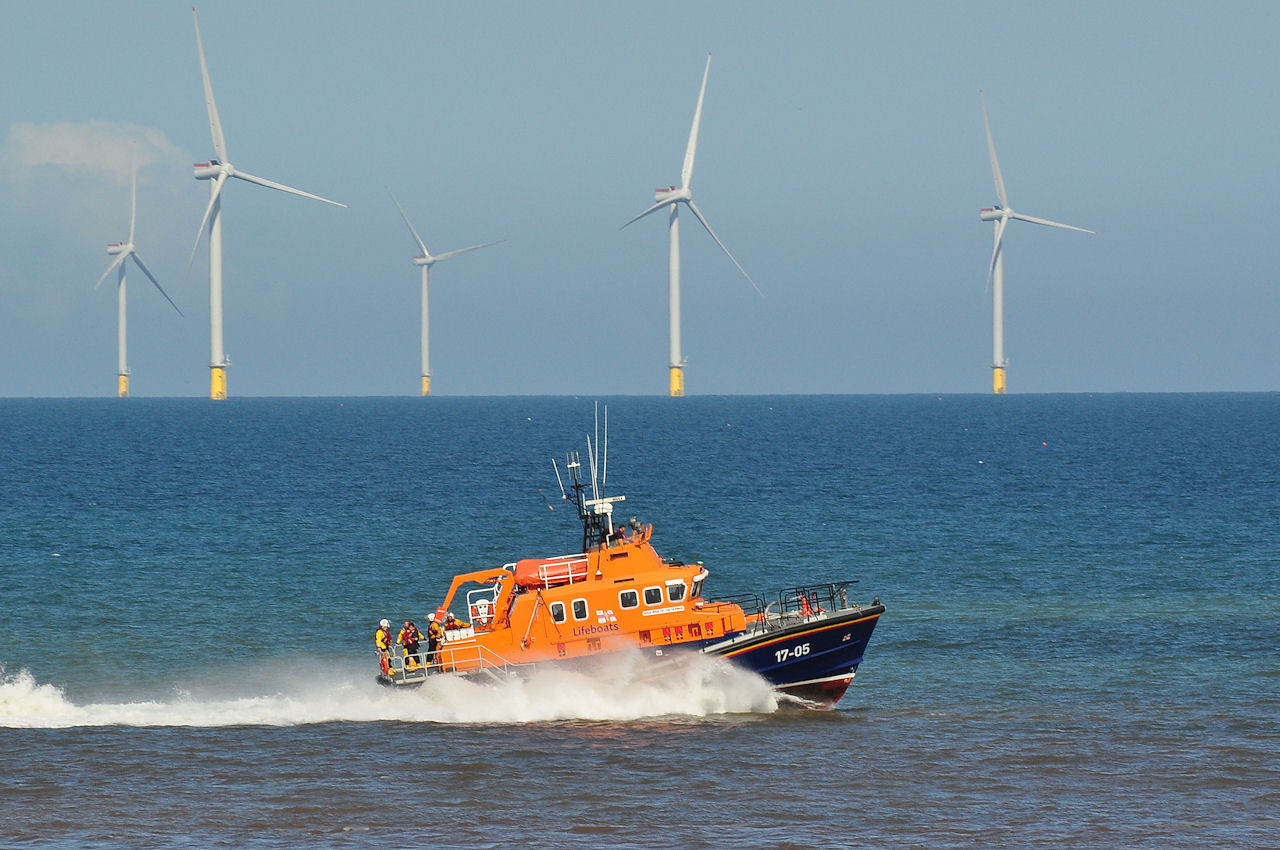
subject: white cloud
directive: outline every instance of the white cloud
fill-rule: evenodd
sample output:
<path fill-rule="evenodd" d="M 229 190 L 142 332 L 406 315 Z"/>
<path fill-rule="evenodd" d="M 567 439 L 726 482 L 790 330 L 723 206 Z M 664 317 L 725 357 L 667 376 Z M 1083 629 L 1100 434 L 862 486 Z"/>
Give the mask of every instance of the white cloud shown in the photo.
<path fill-rule="evenodd" d="M 41 124 L 23 122 L 12 125 L 0 155 L 0 167 L 9 178 L 22 177 L 38 169 L 51 168 L 77 175 L 91 173 L 105 180 L 125 184 L 129 183 L 132 158 L 136 155 L 137 167 L 141 169 L 152 163 L 171 163 L 185 159 L 182 151 L 168 140 L 162 130 L 132 124 L 95 120 L 81 123 L 64 122 Z"/>

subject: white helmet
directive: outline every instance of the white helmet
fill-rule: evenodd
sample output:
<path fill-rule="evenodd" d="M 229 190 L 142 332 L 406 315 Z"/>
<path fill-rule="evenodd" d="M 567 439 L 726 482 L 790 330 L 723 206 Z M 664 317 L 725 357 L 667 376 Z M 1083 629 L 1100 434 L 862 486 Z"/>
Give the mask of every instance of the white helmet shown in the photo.
<path fill-rule="evenodd" d="M 385 629 L 390 627 L 390 622 L 385 618 L 380 621 L 380 626 Z"/>
<path fill-rule="evenodd" d="M 428 617 L 429 621 L 433 622 L 437 619 L 435 613 L 431 613 Z"/>

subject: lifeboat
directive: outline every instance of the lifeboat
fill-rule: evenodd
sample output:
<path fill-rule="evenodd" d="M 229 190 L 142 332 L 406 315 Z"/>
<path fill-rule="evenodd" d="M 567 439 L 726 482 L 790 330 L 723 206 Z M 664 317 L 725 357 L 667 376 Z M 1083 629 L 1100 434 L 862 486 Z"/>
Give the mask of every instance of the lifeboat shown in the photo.
<path fill-rule="evenodd" d="M 399 647 L 378 654 L 378 683 L 393 688 L 418 686 L 436 674 L 501 679 L 538 665 L 567 663 L 612 652 L 637 651 L 658 656 L 682 652 L 698 652 L 726 659 L 765 678 L 778 690 L 796 697 L 800 705 L 831 708 L 850 686 L 878 619 L 886 611 L 878 598 L 864 606 L 850 600 L 851 579 L 717 599 L 705 595 L 708 572 L 702 563 L 663 559 L 652 545 L 653 527 L 634 520 L 615 524 L 613 510 L 626 496 L 605 497 L 594 473 L 599 462 L 588 439 L 589 479 L 576 452 L 565 458 L 570 487 L 561 495 L 576 506 L 583 529 L 581 552 L 557 557 L 531 558 L 455 576 L 434 614 L 444 637 L 432 648 L 425 635 L 416 654 Z M 463 610 L 468 620 L 455 618 L 454 610 Z"/>

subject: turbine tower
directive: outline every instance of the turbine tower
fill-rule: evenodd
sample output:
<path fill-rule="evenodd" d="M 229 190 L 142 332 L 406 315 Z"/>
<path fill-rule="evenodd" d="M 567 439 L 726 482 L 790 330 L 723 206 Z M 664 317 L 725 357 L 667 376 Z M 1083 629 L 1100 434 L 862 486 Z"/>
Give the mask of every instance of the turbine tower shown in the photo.
<path fill-rule="evenodd" d="M 421 267 L 421 396 L 425 397 L 430 395 L 429 339 L 429 296 L 431 269 L 435 264 L 469 252 L 500 243 L 502 240 L 484 243 L 435 255 L 431 254 L 404 212 L 403 208 L 388 188 L 388 192 L 422 254 L 413 257 L 413 263 Z"/>
<path fill-rule="evenodd" d="M 991 282 L 993 295 L 993 393 L 1003 395 L 1006 391 L 1006 371 L 1008 363 L 1004 355 L 1003 326 L 1003 240 L 1005 231 L 1010 220 L 1018 220 L 1047 226 L 1094 234 L 1092 230 L 1017 213 L 1009 207 L 1006 193 L 989 124 L 984 94 L 980 91 L 984 120 L 993 176 L 998 203 L 993 207 L 980 209 L 980 220 L 995 222 L 994 233 L 994 245 L 988 271 L 988 278 Z"/>
<path fill-rule="evenodd" d="M 717 244 L 763 298 L 763 293 L 715 233 L 694 202 L 690 185 L 692 176 L 698 136 L 711 57 L 709 53 L 687 145 L 681 176 L 681 185 L 655 190 L 655 203 L 621 227 L 626 226 L 664 207 L 669 207 L 669 382 L 670 397 L 684 396 L 684 384 L 683 371 L 687 361 L 681 351 L 680 307 L 679 205 L 684 203 Z"/>
<path fill-rule="evenodd" d="M 226 369 L 230 364 L 223 347 L 222 284 L 222 238 L 220 196 L 227 179 L 231 177 L 341 207 L 346 205 L 238 170 L 230 163 L 206 64 L 195 7 L 193 12 L 202 77 L 213 145 L 217 158 L 192 166 L 196 180 L 210 180 L 211 198 L 200 225 L 189 263 L 193 262 L 206 225 L 209 233 L 209 288 L 211 353 L 210 362 L 211 378 L 210 399 L 225 400 L 227 392 Z"/>
<path fill-rule="evenodd" d="M 106 280 L 113 270 L 117 272 L 118 340 L 118 398 L 129 398 L 129 370 L 127 364 L 126 264 L 130 258 L 181 316 L 182 312 L 163 289 L 137 253 L 134 242 L 136 214 L 136 160 L 132 170 L 130 228 L 127 242 L 107 244 L 107 253 L 116 257 L 94 286 L 95 291 Z"/>

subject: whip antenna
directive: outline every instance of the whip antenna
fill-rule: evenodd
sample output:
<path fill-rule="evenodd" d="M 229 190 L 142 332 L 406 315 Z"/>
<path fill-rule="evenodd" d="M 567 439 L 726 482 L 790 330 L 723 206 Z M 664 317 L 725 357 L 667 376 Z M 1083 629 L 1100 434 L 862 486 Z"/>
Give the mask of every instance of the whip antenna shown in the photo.
<path fill-rule="evenodd" d="M 599 437 L 599 405 L 596 401 L 594 426 L 595 434 L 595 444 L 593 448 L 592 438 L 590 434 L 586 438 L 588 450 L 591 476 L 592 495 L 594 500 L 600 497 L 598 485 Z"/>
<path fill-rule="evenodd" d="M 553 457 L 553 467 L 555 470 L 557 481 L 561 491 L 563 500 L 568 501 L 569 497 L 567 496 L 556 460 Z"/>

